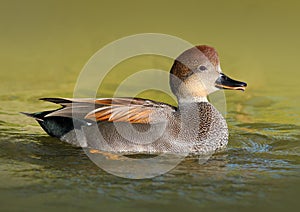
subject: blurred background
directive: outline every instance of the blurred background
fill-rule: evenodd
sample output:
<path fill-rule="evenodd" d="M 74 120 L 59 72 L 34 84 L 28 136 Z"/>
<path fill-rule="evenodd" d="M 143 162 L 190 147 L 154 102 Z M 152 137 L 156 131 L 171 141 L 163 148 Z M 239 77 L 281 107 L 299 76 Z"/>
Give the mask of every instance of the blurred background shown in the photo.
<path fill-rule="evenodd" d="M 292 199 L 300 192 L 287 190 L 286 185 L 297 187 L 299 172 L 299 131 L 300 127 L 299 84 L 300 12 L 300 2 L 291 0 L 265 1 L 253 0 L 175 1 L 115 1 L 25 0 L 0 0 L 0 162 L 1 205 L 7 210 L 18 207 L 53 209 L 96 209 L 118 207 L 114 204 L 117 199 L 121 205 L 131 209 L 131 201 L 137 201 L 134 208 L 179 209 L 171 202 L 178 199 L 204 209 L 224 208 L 233 209 L 238 205 L 245 208 L 258 207 L 254 203 L 258 202 L 260 208 L 291 206 L 297 202 Z M 114 177 L 100 170 L 91 163 L 81 151 L 46 136 L 35 121 L 20 115 L 19 111 L 32 112 L 56 107 L 37 100 L 42 97 L 72 97 L 78 75 L 90 57 L 105 45 L 125 36 L 148 32 L 169 34 L 186 40 L 195 45 L 206 44 L 213 46 L 218 50 L 223 71 L 233 78 L 245 81 L 250 85 L 245 92 L 226 92 L 227 100 L 227 119 L 231 134 L 229 148 L 226 159 L 217 159 L 204 167 L 188 163 L 168 175 L 145 181 L 132 181 Z M 160 57 L 145 56 L 124 61 L 116 67 L 99 90 L 99 96 L 111 96 L 118 85 L 126 76 L 143 69 L 158 68 L 168 71 L 173 61 Z M 154 99 L 176 104 L 172 99 L 154 91 L 145 92 L 142 97 Z M 292 196 L 285 195 L 284 191 L 288 191 Z M 97 201 L 103 204 L 98 206 Z"/>

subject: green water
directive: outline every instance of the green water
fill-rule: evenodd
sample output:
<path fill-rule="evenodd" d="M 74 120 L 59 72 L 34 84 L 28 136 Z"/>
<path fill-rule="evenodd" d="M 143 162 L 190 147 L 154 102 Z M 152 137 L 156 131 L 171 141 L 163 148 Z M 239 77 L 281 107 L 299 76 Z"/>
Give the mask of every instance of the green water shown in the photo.
<path fill-rule="evenodd" d="M 300 73 L 298 68 L 300 43 L 299 14 L 300 4 L 295 1 L 213 1 L 151 1 L 147 2 L 131 1 L 104 3 L 93 1 L 78 2 L 67 1 L 1 1 L 0 14 L 1 35 L 0 44 L 0 197 L 1 211 L 26 210 L 30 211 L 51 210 L 85 210 L 104 211 L 110 209 L 137 210 L 156 209 L 177 211 L 187 209 L 208 210 L 219 209 L 229 211 L 241 209 L 272 210 L 282 211 L 299 206 L 297 199 L 299 195 L 300 128 L 299 83 Z M 132 180 L 115 177 L 101 170 L 89 160 L 82 150 L 63 143 L 46 135 L 35 121 L 19 114 L 19 111 L 34 112 L 56 107 L 36 99 L 43 97 L 72 97 L 77 77 L 87 60 L 99 49 L 108 43 L 122 37 L 143 32 L 156 32 L 169 34 L 180 37 L 194 44 L 209 44 L 217 48 L 220 56 L 223 71 L 230 76 L 247 82 L 249 86 L 246 92 L 226 91 L 227 103 L 227 118 L 230 134 L 228 149 L 224 152 L 213 156 L 207 163 L 200 165 L 194 159 L 187 159 L 169 173 L 149 180 Z M 117 74 L 109 75 L 99 91 L 99 96 L 111 96 L 124 75 L 147 68 L 160 68 L 168 71 L 172 61 L 162 58 L 149 56 L 125 61 L 114 69 L 115 73 L 122 70 L 122 78 Z M 173 103 L 171 99 L 153 91 L 140 94 L 144 97 Z"/>

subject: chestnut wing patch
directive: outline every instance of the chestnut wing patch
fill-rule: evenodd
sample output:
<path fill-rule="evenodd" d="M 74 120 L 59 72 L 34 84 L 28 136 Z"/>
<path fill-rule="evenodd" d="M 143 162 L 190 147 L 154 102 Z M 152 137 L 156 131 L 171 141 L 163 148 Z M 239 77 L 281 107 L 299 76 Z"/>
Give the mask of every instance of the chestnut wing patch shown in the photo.
<path fill-rule="evenodd" d="M 77 99 L 55 98 L 43 98 L 42 100 L 51 102 L 62 105 L 63 107 L 46 116 L 62 116 L 71 118 L 75 116 L 76 118 L 87 119 L 99 122 L 103 121 L 114 122 L 144 123 L 155 123 L 162 122 L 166 121 L 166 118 L 176 111 L 176 107 L 163 103 L 145 99 L 139 98 L 112 98 L 90 99 Z"/>
<path fill-rule="evenodd" d="M 149 100 L 142 99 L 136 98 L 115 98 L 111 99 L 97 99 L 95 104 L 104 105 L 92 111 L 85 116 L 86 119 L 90 119 L 98 121 L 120 122 L 141 123 L 154 123 L 158 122 L 165 121 L 166 117 L 176 110 L 174 107 L 166 104 Z"/>

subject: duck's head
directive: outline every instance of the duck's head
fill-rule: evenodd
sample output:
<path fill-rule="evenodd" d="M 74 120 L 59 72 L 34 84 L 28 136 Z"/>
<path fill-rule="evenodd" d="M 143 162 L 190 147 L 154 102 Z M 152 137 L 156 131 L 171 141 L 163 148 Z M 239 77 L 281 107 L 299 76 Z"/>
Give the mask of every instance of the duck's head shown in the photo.
<path fill-rule="evenodd" d="M 234 80 L 228 77 L 223 73 L 221 69 L 218 55 L 215 49 L 212 47 L 204 45 L 200 45 L 187 50 L 177 57 L 171 69 L 170 74 L 170 85 L 173 93 L 174 93 L 180 102 L 180 100 L 189 101 L 196 101 L 200 99 L 206 99 L 207 95 L 208 95 L 220 89 L 240 90 L 244 91 L 247 84 L 244 82 Z"/>

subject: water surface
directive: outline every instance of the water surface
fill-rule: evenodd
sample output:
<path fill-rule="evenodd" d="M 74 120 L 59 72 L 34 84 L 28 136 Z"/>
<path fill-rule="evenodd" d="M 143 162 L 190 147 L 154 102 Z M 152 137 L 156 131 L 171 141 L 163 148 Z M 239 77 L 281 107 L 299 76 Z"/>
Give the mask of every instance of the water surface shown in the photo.
<path fill-rule="evenodd" d="M 300 124 L 299 89 L 298 82 L 300 75 L 297 66 L 299 54 L 299 29 L 295 27 L 299 21 L 298 5 L 286 2 L 282 3 L 252 1 L 244 4 L 233 1 L 213 3 L 169 4 L 161 2 L 159 8 L 153 4 L 143 5 L 134 1 L 135 13 L 128 13 L 133 6 L 126 3 L 118 6 L 97 4 L 87 5 L 62 3 L 58 5 L 50 1 L 44 5 L 29 0 L 27 5 L 8 3 L 1 8 L 1 28 L 0 115 L 0 200 L 2 211 L 11 211 L 23 209 L 32 210 L 105 210 L 112 209 L 133 210 L 152 209 L 169 210 L 200 209 L 207 210 L 220 209 L 224 210 L 253 209 L 287 210 L 288 207 L 295 207 L 299 196 Z M 166 33 L 178 36 L 196 44 L 206 43 L 217 47 L 220 54 L 223 71 L 230 76 L 247 82 L 249 86 L 246 92 L 226 91 L 227 107 L 226 116 L 230 133 L 228 149 L 211 157 L 205 164 L 199 164 L 196 159 L 188 158 L 170 172 L 152 179 L 140 180 L 123 179 L 106 173 L 91 162 L 81 149 L 70 146 L 46 135 L 34 120 L 19 114 L 20 111 L 31 112 L 55 108 L 55 105 L 38 101 L 42 97 L 71 97 L 78 74 L 88 59 L 102 46 L 120 37 L 145 31 Z M 99 96 L 111 96 L 114 90 L 126 75 L 148 68 L 160 68 L 167 71 L 173 62 L 165 58 L 145 56 L 146 57 L 129 60 L 117 66 L 99 90 Z M 174 104 L 172 98 L 153 91 L 140 94 L 146 98 L 164 101 Z M 170 10 L 188 14 L 184 19 L 178 15 L 172 16 Z M 139 82 L 132 82 L 132 86 L 136 86 Z"/>

